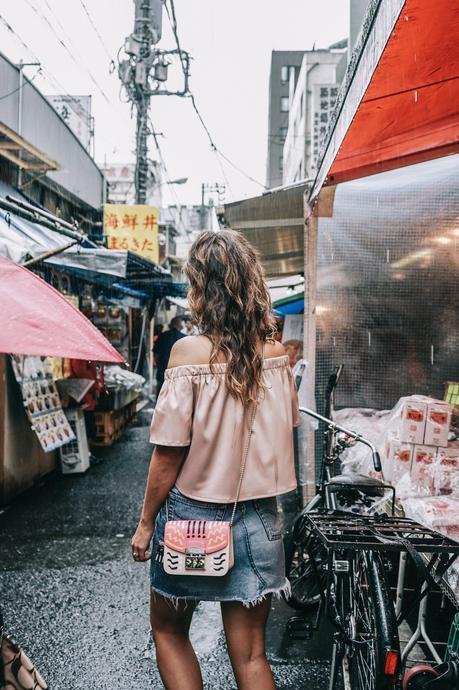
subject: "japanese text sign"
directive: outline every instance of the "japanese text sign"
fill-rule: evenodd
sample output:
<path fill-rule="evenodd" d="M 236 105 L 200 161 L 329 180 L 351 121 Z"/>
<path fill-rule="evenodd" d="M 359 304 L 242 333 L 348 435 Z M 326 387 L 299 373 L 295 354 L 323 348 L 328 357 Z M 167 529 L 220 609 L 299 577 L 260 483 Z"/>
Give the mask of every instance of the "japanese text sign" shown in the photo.
<path fill-rule="evenodd" d="M 145 205 L 106 204 L 104 208 L 104 232 L 107 236 L 107 245 L 108 249 L 128 250 L 144 257 L 158 264 L 159 259 L 158 228 L 159 211 L 156 207 Z"/>

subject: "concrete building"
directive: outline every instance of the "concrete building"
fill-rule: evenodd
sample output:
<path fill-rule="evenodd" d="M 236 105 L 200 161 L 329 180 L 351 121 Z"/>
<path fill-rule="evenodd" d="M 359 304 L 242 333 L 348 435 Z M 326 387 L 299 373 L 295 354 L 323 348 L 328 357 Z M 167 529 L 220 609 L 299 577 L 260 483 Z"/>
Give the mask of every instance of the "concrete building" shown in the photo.
<path fill-rule="evenodd" d="M 283 169 L 282 184 L 288 184 L 314 176 L 316 169 L 317 159 L 321 144 L 326 134 L 330 115 L 334 108 L 339 88 L 347 62 L 347 40 L 326 48 L 304 52 L 298 76 L 291 70 L 289 84 L 289 106 L 287 132 L 283 148 Z"/>
<path fill-rule="evenodd" d="M 342 81 L 370 0 L 349 0 L 349 40 L 345 39 L 324 49 L 305 51 L 272 51 L 269 87 L 269 118 L 266 186 L 270 189 L 297 181 L 314 175 L 317 158 L 321 142 L 325 136 L 330 112 L 336 100 L 337 90 Z"/>
<path fill-rule="evenodd" d="M 290 75 L 294 79 L 298 74 L 303 59 L 304 51 L 272 51 L 269 85 L 269 110 L 268 133 L 268 143 L 266 185 L 269 189 L 282 185 L 283 179 L 283 147 L 287 134 L 289 115 L 289 107 Z"/>
<path fill-rule="evenodd" d="M 107 185 L 107 199 L 109 203 L 126 204 L 135 204 L 135 163 L 108 163 L 100 166 L 104 172 Z M 149 175 L 147 181 L 147 204 L 158 207 L 162 207 L 162 193 L 163 185 L 167 183 L 163 178 L 161 165 L 158 161 L 150 160 L 149 165 Z"/>

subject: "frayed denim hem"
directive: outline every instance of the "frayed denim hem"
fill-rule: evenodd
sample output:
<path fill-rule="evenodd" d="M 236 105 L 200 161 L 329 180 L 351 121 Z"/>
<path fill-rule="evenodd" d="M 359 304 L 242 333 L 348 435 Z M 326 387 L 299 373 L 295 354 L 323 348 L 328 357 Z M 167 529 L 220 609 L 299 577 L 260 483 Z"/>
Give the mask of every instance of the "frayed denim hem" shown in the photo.
<path fill-rule="evenodd" d="M 180 597 L 172 595 L 154 587 L 151 587 L 151 593 L 160 595 L 169 601 L 174 608 L 177 609 L 180 602 L 193 602 L 197 604 L 200 601 L 215 601 L 219 602 L 234 601 L 242 603 L 244 607 L 249 608 L 258 604 L 265 600 L 268 595 L 273 595 L 276 599 L 285 598 L 289 598 L 291 594 L 291 585 L 287 578 L 286 578 L 283 585 L 277 588 L 269 588 L 264 590 L 253 599 L 251 600 L 245 600 L 234 597 L 235 598 L 220 598 L 216 597 L 213 599 L 199 599 L 189 596 L 184 596 Z"/>
<path fill-rule="evenodd" d="M 275 588 L 271 588 L 263 590 L 255 599 L 246 601 L 242 601 L 243 606 L 249 608 L 258 604 L 265 600 L 268 595 L 273 595 L 276 599 L 280 599 L 283 597 L 287 599 L 291 596 L 291 584 L 286 578 L 284 583 L 281 587 Z"/>

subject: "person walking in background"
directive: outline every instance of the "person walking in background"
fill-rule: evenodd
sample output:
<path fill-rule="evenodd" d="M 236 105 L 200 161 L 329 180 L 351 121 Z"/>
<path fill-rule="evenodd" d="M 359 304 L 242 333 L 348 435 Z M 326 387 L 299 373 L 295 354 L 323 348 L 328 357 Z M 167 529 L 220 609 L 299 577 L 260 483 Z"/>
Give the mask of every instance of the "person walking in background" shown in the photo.
<path fill-rule="evenodd" d="M 182 333 L 183 321 L 182 317 L 176 316 L 170 321 L 168 330 L 160 332 L 154 344 L 153 351 L 155 357 L 156 367 L 157 394 L 158 396 L 164 382 L 165 371 L 167 367 L 173 345 L 180 339 L 186 336 Z"/>
<path fill-rule="evenodd" d="M 292 427 L 299 424 L 298 398 L 285 350 L 273 337 L 275 328 L 270 299 L 257 253 L 241 234 L 227 230 L 202 233 L 192 246 L 186 268 L 189 284 L 189 307 L 201 334 L 175 342 L 153 417 L 150 440 L 155 446 L 151 461 L 141 519 L 131 542 L 134 561 L 151 560 L 151 599 L 150 618 L 158 667 L 165 687 L 169 690 L 203 690 L 201 670 L 189 638 L 189 628 L 198 601 L 220 601 L 228 651 L 239 690 L 275 690 L 274 680 L 265 652 L 265 630 L 272 596 L 288 595 L 291 586 L 286 578 L 282 530 L 276 496 L 296 489 Z M 180 574 L 172 574 L 179 561 L 163 554 L 179 539 L 178 550 L 187 554 Z M 224 533 L 227 552 L 215 553 L 215 538 L 220 545 Z M 228 570 L 224 576 L 215 577 L 223 561 Z"/>
<path fill-rule="evenodd" d="M 191 316 L 187 315 L 188 316 L 184 316 L 184 326 L 182 330 L 182 333 L 187 336 L 190 335 L 197 335 L 200 333 L 199 332 L 197 328 L 194 324 L 192 319 Z"/>

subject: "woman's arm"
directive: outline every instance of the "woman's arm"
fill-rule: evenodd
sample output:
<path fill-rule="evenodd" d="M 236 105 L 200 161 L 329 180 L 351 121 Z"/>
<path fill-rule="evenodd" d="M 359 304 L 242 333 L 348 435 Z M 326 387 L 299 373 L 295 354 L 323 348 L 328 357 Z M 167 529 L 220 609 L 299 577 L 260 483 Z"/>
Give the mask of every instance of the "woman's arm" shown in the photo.
<path fill-rule="evenodd" d="M 148 551 L 154 530 L 154 523 L 157 515 L 177 477 L 189 447 L 178 447 L 156 446 L 153 452 L 150 464 L 142 512 L 137 529 L 131 541 L 132 552 L 136 561 L 146 561 L 152 556 Z"/>

